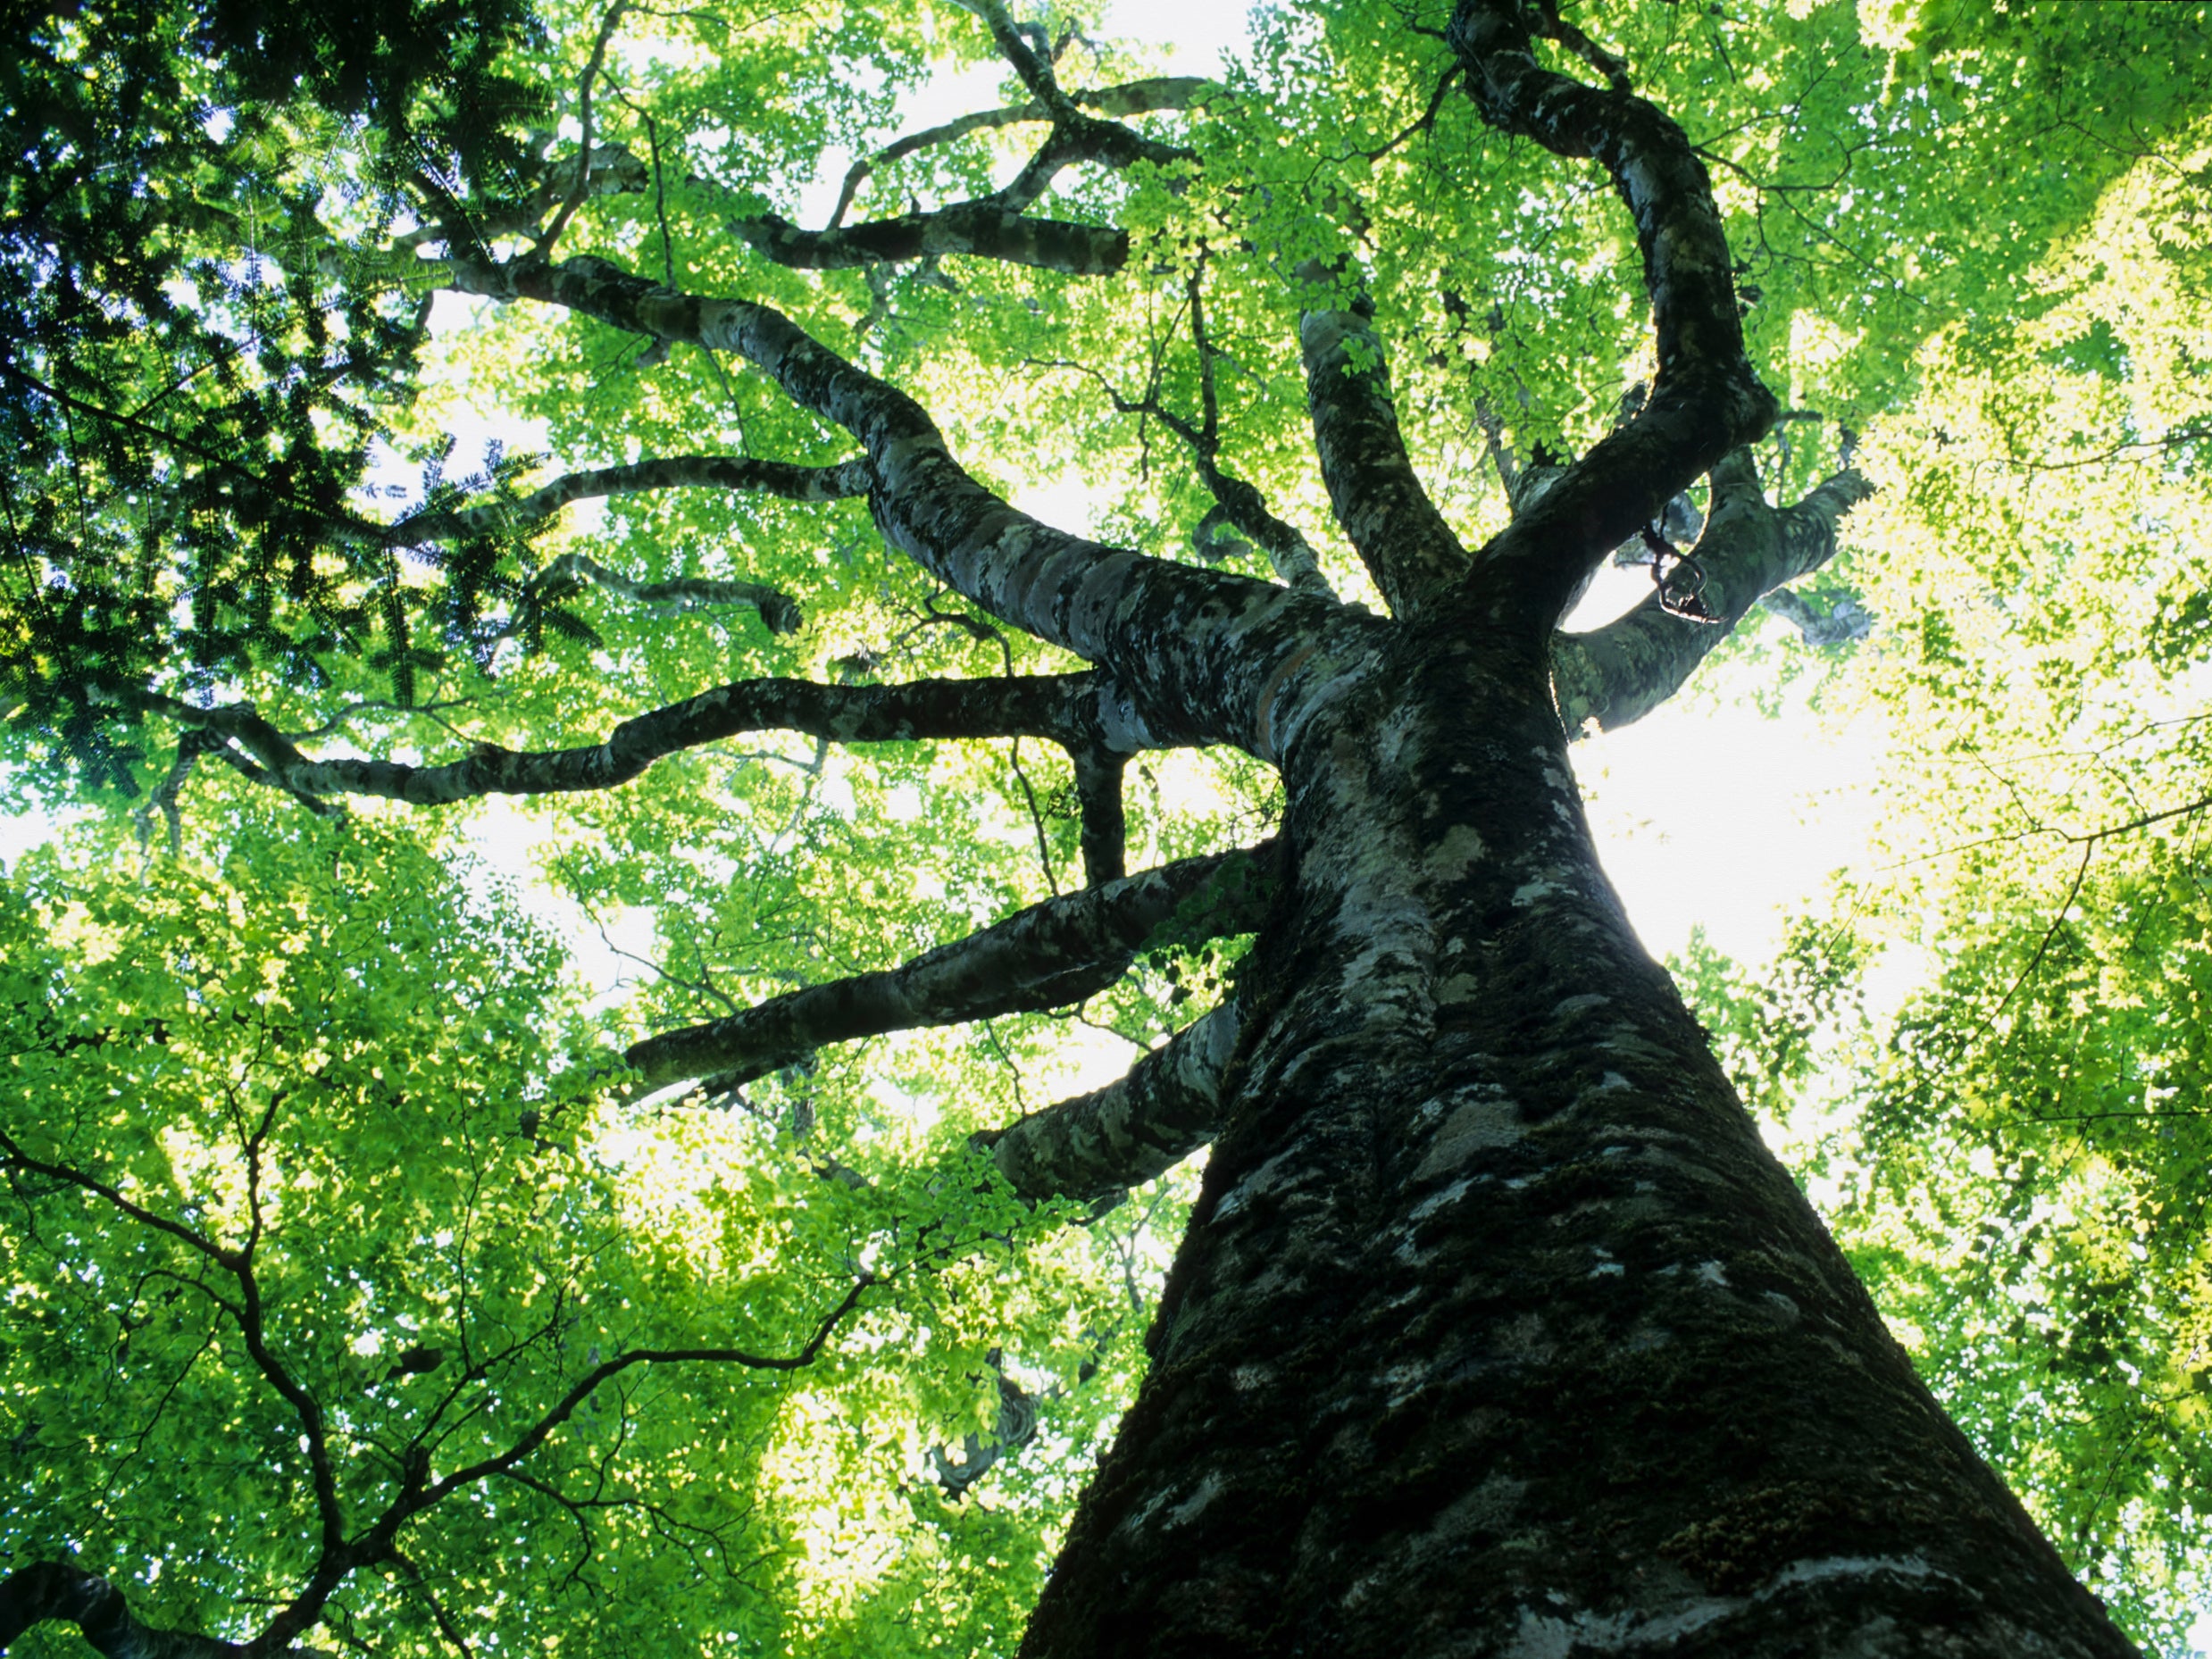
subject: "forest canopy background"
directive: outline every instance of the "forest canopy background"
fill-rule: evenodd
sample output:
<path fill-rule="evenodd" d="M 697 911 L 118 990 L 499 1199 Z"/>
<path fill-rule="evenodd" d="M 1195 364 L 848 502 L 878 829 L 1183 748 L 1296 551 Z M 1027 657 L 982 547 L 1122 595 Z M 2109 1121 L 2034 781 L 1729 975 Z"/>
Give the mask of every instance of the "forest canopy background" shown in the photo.
<path fill-rule="evenodd" d="M 564 313 L 455 297 L 448 261 L 526 244 L 778 306 L 923 403 L 984 481 L 1073 531 L 1381 604 L 1336 533 L 1307 438 L 1297 320 L 1316 281 L 1372 307 L 1421 482 L 1471 541 L 1507 521 L 1507 478 L 1603 436 L 1650 369 L 1634 243 L 1603 182 L 1488 131 L 1451 85 L 1440 8 L 1349 2 L 1257 12 L 1250 46 L 1208 84 L 1172 80 L 1079 7 L 1035 19 L 1062 80 L 1124 134 L 1051 170 L 1032 215 L 1104 235 L 987 258 L 949 238 L 947 212 L 1023 187 L 1039 123 L 1010 117 L 889 150 L 932 77 L 994 87 L 974 108 L 1022 113 L 1031 96 L 975 11 L 812 4 L 744 9 L 416 4 L 300 28 L 242 7 L 91 4 L 28 22 L 5 78 L 0 706 L 11 808 L 54 833 L 10 861 L 4 909 L 0 1567 L 67 1556 L 158 1625 L 242 1638 L 326 1565 L 328 1506 L 366 1515 L 477 1470 L 405 1517 L 405 1548 L 330 1587 L 325 1636 L 395 1654 L 542 1643 L 580 1651 L 1010 1651 L 1085 1473 L 1137 1383 L 1148 1311 L 1194 1181 L 1183 1165 L 1114 1207 L 1022 1204 L 987 1177 L 969 1138 L 1105 1080 L 1233 988 L 1241 938 L 1158 938 L 1081 1000 L 796 1054 L 739 1084 L 642 1096 L 605 1083 L 629 1044 L 941 946 L 1103 873 L 1081 763 L 1043 736 L 849 745 L 785 730 L 681 747 L 623 788 L 522 797 L 536 880 L 640 961 L 609 991 L 480 863 L 484 807 L 349 800 L 289 765 L 348 757 L 428 766 L 574 744 L 725 681 L 771 675 L 852 688 L 1080 669 L 890 554 L 848 478 L 849 444 L 743 368 Z M 2208 690 L 2212 328 L 2212 22 L 2202 5 L 1804 0 L 1789 5 L 1605 4 L 1575 13 L 1700 144 L 1736 254 L 1751 354 L 1789 413 L 1758 458 L 1778 503 L 1850 466 L 1872 483 L 1832 563 L 1755 613 L 1637 738 L 1649 767 L 1710 798 L 1757 788 L 1749 716 L 1850 738 L 1832 782 L 1874 802 L 1847 869 L 1749 962 L 1691 937 L 1674 964 L 1736 1078 L 1948 1406 L 2137 1639 L 2173 1655 L 2203 1640 L 2212 1327 Z M 1257 841 L 1281 811 L 1263 767 L 1217 749 L 1139 756 L 1123 796 L 1131 871 Z M 1746 877 L 1662 821 L 1632 843 L 1687 913 L 1729 913 Z M 606 489 L 578 476 L 705 454 L 773 460 L 807 476 Z M 1297 540 L 1279 548 L 1224 507 L 1242 479 Z M 255 1239 L 253 1295 L 206 1240 Z M 879 239 L 804 244 L 831 206 Z M 46 1624 L 8 1651 L 62 1654 L 79 1638 Z"/>

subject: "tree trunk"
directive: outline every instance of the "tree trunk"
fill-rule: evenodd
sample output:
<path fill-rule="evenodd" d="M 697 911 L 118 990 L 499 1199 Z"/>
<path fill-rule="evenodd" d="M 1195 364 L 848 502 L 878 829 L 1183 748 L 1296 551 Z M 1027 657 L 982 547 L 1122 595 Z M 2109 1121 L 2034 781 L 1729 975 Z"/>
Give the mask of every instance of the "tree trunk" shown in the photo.
<path fill-rule="evenodd" d="M 1374 649 L 1278 713 L 1293 873 L 1237 988 L 1247 1034 L 1225 1085 L 1230 1112 L 1150 1338 L 1152 1369 L 1076 1520 L 1023 1648 L 1026 1655 L 2125 1655 L 2133 1651 L 1932 1401 L 1812 1210 L 1759 1138 L 1665 975 L 1643 953 L 1595 858 L 1540 650 L 1461 621 L 1377 631 Z"/>

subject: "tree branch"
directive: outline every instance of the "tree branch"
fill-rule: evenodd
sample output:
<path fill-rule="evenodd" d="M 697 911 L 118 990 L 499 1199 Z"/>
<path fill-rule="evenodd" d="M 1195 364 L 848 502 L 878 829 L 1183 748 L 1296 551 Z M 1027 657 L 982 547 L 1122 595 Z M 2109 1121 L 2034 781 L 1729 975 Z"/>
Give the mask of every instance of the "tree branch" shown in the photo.
<path fill-rule="evenodd" d="M 1148 415 L 1167 428 L 1190 448 L 1202 482 L 1216 502 L 1216 511 L 1203 521 L 1194 541 L 1201 557 L 1213 563 L 1226 554 L 1219 544 L 1226 539 L 1233 550 L 1234 539 L 1217 535 L 1209 540 L 1206 531 L 1223 523 L 1249 538 L 1265 554 L 1277 577 L 1293 589 L 1333 601 L 1338 597 L 1320 569 L 1318 554 L 1300 530 L 1270 511 L 1259 489 L 1220 465 L 1220 413 L 1214 364 L 1215 354 L 1206 334 L 1202 285 L 1203 258 L 1187 282 L 1193 340 L 1198 360 L 1202 419 L 1197 428 L 1150 396 L 1133 401 L 1121 396 L 1096 373 L 1119 413 Z"/>
<path fill-rule="evenodd" d="M 1039 736 L 1074 747 L 1105 745 L 1130 752 L 1158 746 L 1137 711 L 1099 675 L 1081 673 L 977 679 L 928 679 L 898 686 L 826 686 L 783 678 L 737 681 L 624 721 L 601 744 L 520 753 L 481 743 L 463 760 L 436 765 L 413 765 L 378 759 L 313 759 L 248 704 L 202 709 L 153 692 L 136 694 L 137 704 L 238 746 L 219 752 L 249 768 L 258 762 L 258 778 L 314 802 L 347 793 L 436 806 L 495 794 L 566 793 L 619 787 L 665 755 L 753 731 L 784 729 L 840 743 Z"/>
<path fill-rule="evenodd" d="M 1854 469 L 1838 472 L 1790 508 L 1778 510 L 1765 504 L 1750 453 L 1738 449 L 1714 469 L 1712 510 L 1692 554 L 1707 578 L 1699 596 L 1719 625 L 1691 621 L 1665 612 L 1657 592 L 1619 620 L 1590 633 L 1555 635 L 1552 654 L 1555 693 L 1563 721 L 1571 733 L 1594 720 L 1603 729 L 1615 729 L 1640 718 L 1666 700 L 1763 596 L 1824 565 L 1835 552 L 1838 521 L 1852 506 L 1874 494 L 1874 486 Z"/>
<path fill-rule="evenodd" d="M 1126 822 L 1123 785 L 1128 756 L 1097 746 L 1084 746 L 1071 751 L 1080 818 L 1080 841 L 1087 883 L 1094 887 L 1123 878 L 1126 873 Z"/>
<path fill-rule="evenodd" d="M 588 192 L 593 160 L 592 88 L 604 63 L 608 46 L 626 11 L 628 0 L 614 0 L 604 21 L 580 82 L 579 97 L 580 137 L 576 179 L 554 220 L 536 239 L 536 250 L 540 257 L 548 257 L 563 230 Z"/>
<path fill-rule="evenodd" d="M 1241 1024 L 1234 993 L 1215 1009 L 1139 1059 L 1125 1076 L 1102 1088 L 1040 1109 L 1000 1130 L 974 1137 L 1019 1196 L 1032 1201 L 1063 1197 L 1086 1203 L 1102 1201 L 1153 1178 L 1209 1142 L 1218 1127 L 1222 1080 L 1240 1040 Z"/>
<path fill-rule="evenodd" d="M 75 1188 L 99 1197 L 132 1220 L 171 1237 L 229 1271 L 235 1273 L 246 1264 L 240 1252 L 221 1245 L 188 1227 L 138 1205 L 115 1188 L 72 1167 L 34 1158 L 4 1130 L 0 1130 L 0 1169 L 18 1168 Z"/>
<path fill-rule="evenodd" d="M 624 1055 L 639 1088 L 653 1089 L 689 1079 L 708 1079 L 718 1092 L 797 1062 L 829 1043 L 1067 1005 L 1096 994 L 1122 976 L 1131 955 L 1172 925 L 1203 938 L 1250 930 L 1273 880 L 1275 844 L 1268 841 L 1252 849 L 1189 858 L 1035 905 L 995 925 L 889 970 L 862 974 L 780 996 L 732 1016 L 646 1038 Z"/>
<path fill-rule="evenodd" d="M 1390 393 L 1387 358 L 1365 310 L 1307 311 L 1301 315 L 1299 333 L 1316 454 L 1336 517 L 1395 616 L 1415 621 L 1423 602 L 1464 575 L 1470 557 L 1431 501 L 1406 457 Z"/>
<path fill-rule="evenodd" d="M 131 1613 L 122 1595 L 108 1580 L 64 1562 L 46 1561 L 26 1565 L 0 1580 L 0 1655 L 32 1626 L 51 1621 L 76 1624 L 86 1643 L 104 1659 L 243 1659 L 248 1649 L 239 1645 L 192 1633 L 154 1628 L 140 1622 Z"/>
<path fill-rule="evenodd" d="M 839 229 L 862 183 L 878 169 L 919 151 L 955 140 L 976 131 L 1052 119 L 1050 113 L 1040 101 L 973 113 L 903 137 L 849 167 L 825 229 Z M 1111 117 L 1189 108 L 1201 95 L 1219 89 L 1216 83 L 1198 77 L 1158 77 L 1073 94 L 1074 104 Z"/>
<path fill-rule="evenodd" d="M 581 256 L 554 266 L 524 260 L 497 265 L 463 257 L 448 265 L 456 288 L 504 301 L 527 297 L 565 307 L 634 332 L 737 353 L 770 375 L 797 404 L 853 433 L 866 447 L 877 482 L 870 501 L 885 538 L 957 591 L 1004 621 L 1110 669 L 1156 725 L 1173 719 L 1176 742 L 1231 741 L 1262 754 L 1273 752 L 1265 717 L 1291 663 L 1308 656 L 1340 610 L 1271 584 L 1161 560 L 1067 535 L 1019 513 L 975 481 L 952 459 L 935 424 L 914 400 L 825 348 L 776 311 L 749 302 L 674 294 L 596 257 Z"/>
<path fill-rule="evenodd" d="M 1668 498 L 1770 426 L 1777 406 L 1746 356 L 1725 238 L 1707 172 L 1680 126 L 1629 90 L 1615 63 L 1603 91 L 1540 66 L 1532 49 L 1534 34 L 1552 35 L 1581 52 L 1589 44 L 1559 19 L 1555 0 L 1460 0 L 1446 34 L 1465 71 L 1468 89 L 1484 120 L 1503 132 L 1527 137 L 1562 156 L 1594 158 L 1604 165 L 1634 219 L 1657 336 L 1657 370 L 1649 397 L 1632 420 L 1594 446 L 1532 506 L 1477 553 L 1467 587 L 1470 601 L 1494 619 L 1546 629 L 1555 626 L 1588 573 L 1607 553 L 1657 515 Z"/>
<path fill-rule="evenodd" d="M 803 622 L 797 604 L 774 588 L 754 582 L 690 578 L 641 584 L 610 570 L 581 553 L 572 552 L 551 562 L 530 586 L 541 595 L 590 582 L 636 603 L 651 614 L 673 615 L 698 609 L 733 606 L 755 609 L 772 635 L 796 633 Z"/>
<path fill-rule="evenodd" d="M 1125 265 L 1131 246 L 1128 232 L 1121 228 L 1026 217 L 1021 206 L 987 198 L 821 231 L 805 229 L 772 213 L 730 221 L 730 229 L 758 254 L 792 269 L 830 270 L 863 268 L 949 254 L 962 254 L 1082 276 L 1112 274 Z"/>
<path fill-rule="evenodd" d="M 404 519 L 391 526 L 386 538 L 395 546 L 410 546 L 537 521 L 579 500 L 684 488 L 758 492 L 796 501 L 814 503 L 864 496 L 872 482 L 865 462 L 857 458 L 831 467 L 811 466 L 727 455 L 678 455 L 567 473 L 513 500 Z"/>
<path fill-rule="evenodd" d="M 1029 105 L 968 116 L 900 140 L 850 169 L 825 229 L 804 229 L 771 213 L 730 221 L 731 230 L 762 254 L 789 268 L 851 269 L 958 254 L 1081 275 L 1110 274 L 1125 264 L 1131 240 L 1122 228 L 1023 217 L 1063 170 L 1089 163 L 1121 169 L 1141 160 L 1159 164 L 1192 159 L 1191 152 L 1148 139 L 1119 123 L 1086 113 L 1080 104 L 1119 112 L 1183 107 L 1207 82 L 1187 78 L 1155 79 L 1070 97 L 1059 88 L 1050 66 L 1032 51 L 1001 7 L 982 3 L 967 7 L 984 18 L 1037 100 Z M 861 180 L 878 164 L 973 131 L 1032 120 L 1050 120 L 1051 131 L 1012 181 L 989 196 L 845 227 L 842 221 Z"/>
<path fill-rule="evenodd" d="M 394 1532 L 406 1518 L 432 1505 L 457 1488 L 508 1471 L 526 1459 L 605 1381 L 640 1364 L 692 1363 L 734 1364 L 751 1369 L 788 1372 L 810 1367 L 839 1325 L 856 1309 L 864 1291 L 878 1282 L 871 1274 L 857 1277 L 840 1303 L 823 1318 L 799 1353 L 789 1356 L 764 1356 L 731 1347 L 629 1350 L 592 1368 L 504 1452 L 464 1466 L 424 1487 L 411 1501 L 404 1497 L 378 1522 L 377 1532 Z"/>

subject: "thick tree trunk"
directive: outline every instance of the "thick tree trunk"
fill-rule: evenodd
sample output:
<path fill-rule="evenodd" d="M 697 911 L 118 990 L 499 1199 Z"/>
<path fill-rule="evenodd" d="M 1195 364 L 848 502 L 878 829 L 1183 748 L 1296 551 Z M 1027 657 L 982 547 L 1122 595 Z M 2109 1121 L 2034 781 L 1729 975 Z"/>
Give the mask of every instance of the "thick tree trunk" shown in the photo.
<path fill-rule="evenodd" d="M 1595 859 L 1539 650 L 1460 623 L 1404 631 L 1281 718 L 1294 873 L 1237 989 L 1246 1037 L 1223 1083 L 1227 1121 L 1150 1338 L 1153 1368 L 1078 1517 L 1023 1648 L 1028 1655 L 2122 1655 L 2133 1651 L 1930 1397 L 1791 1179 L 1764 1146 L 1669 981 L 1640 949 Z"/>

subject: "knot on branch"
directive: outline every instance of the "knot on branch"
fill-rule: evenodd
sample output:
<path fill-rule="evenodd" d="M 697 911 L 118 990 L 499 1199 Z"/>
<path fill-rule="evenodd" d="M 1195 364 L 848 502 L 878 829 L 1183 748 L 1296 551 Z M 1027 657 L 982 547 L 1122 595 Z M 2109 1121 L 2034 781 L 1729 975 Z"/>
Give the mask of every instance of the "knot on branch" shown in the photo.
<path fill-rule="evenodd" d="M 1700 624 L 1719 625 L 1726 620 L 1712 611 L 1700 597 L 1707 580 L 1706 571 L 1693 556 L 1682 551 L 1667 541 L 1656 524 L 1646 524 L 1641 532 L 1644 544 L 1653 555 L 1650 569 L 1661 607 L 1671 615 Z"/>

